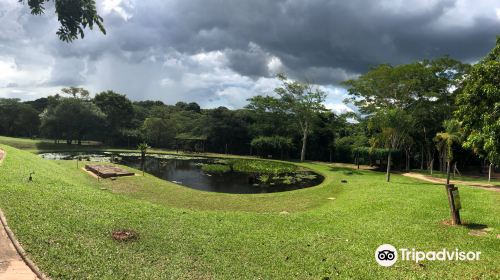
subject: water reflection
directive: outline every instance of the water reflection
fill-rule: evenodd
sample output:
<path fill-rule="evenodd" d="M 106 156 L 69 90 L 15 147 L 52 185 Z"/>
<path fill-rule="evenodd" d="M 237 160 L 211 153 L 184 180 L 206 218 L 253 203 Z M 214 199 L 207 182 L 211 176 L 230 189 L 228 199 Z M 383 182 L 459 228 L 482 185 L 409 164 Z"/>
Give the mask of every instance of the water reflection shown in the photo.
<path fill-rule="evenodd" d="M 292 184 L 277 183 L 272 185 L 255 185 L 255 174 L 236 172 L 229 172 L 221 174 L 207 174 L 201 170 L 202 163 L 210 163 L 217 159 L 204 158 L 202 157 L 178 157 L 171 155 L 148 155 L 145 162 L 145 172 L 149 173 L 162 179 L 189 187 L 195 189 L 214 192 L 241 194 L 261 193 L 265 193 L 289 191 L 308 187 L 316 185 L 323 181 L 323 177 L 318 174 L 310 172 L 303 172 L 303 173 L 316 175 L 315 178 L 307 178 Z M 123 153 L 119 154 L 103 153 L 80 154 L 68 153 L 49 153 L 39 155 L 46 159 L 69 160 L 80 157 L 84 160 L 104 162 L 114 162 L 128 166 L 133 168 L 140 169 L 140 155 Z"/>

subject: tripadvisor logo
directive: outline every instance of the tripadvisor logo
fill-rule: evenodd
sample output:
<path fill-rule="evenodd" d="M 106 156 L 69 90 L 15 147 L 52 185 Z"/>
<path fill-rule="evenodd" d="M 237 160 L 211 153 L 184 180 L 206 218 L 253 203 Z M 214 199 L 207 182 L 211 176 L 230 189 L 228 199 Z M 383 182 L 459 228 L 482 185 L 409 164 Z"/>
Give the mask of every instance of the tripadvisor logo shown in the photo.
<path fill-rule="evenodd" d="M 477 251 L 477 252 L 472 251 L 466 252 L 458 249 L 452 250 L 444 249 L 437 251 L 419 251 L 415 249 L 400 248 L 399 251 L 393 246 L 389 244 L 383 244 L 376 249 L 375 254 L 375 259 L 378 264 L 385 267 L 390 267 L 398 260 L 398 256 L 402 261 L 413 261 L 417 263 L 424 260 L 431 261 L 476 261 L 480 259 L 481 252 Z"/>

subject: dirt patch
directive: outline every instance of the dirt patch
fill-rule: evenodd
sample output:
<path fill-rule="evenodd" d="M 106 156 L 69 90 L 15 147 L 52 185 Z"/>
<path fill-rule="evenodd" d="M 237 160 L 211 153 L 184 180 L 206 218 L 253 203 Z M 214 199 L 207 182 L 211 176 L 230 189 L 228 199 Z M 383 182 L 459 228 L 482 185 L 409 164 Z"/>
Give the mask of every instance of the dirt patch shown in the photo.
<path fill-rule="evenodd" d="M 480 237 L 481 236 L 486 236 L 487 234 L 488 233 L 482 230 L 471 230 L 469 233 L 469 235 L 474 236 Z"/>
<path fill-rule="evenodd" d="M 457 226 L 453 224 L 451 220 L 444 220 L 440 222 L 442 223 L 440 224 L 447 226 Z"/>
<path fill-rule="evenodd" d="M 460 185 L 465 185 L 484 189 L 492 191 L 500 192 L 500 186 L 491 184 L 487 184 L 475 182 L 467 181 L 451 180 L 450 182 L 451 184 Z M 446 183 L 446 179 L 432 177 L 417 173 L 411 172 L 401 174 L 404 176 L 413 178 L 421 180 L 438 184 L 444 184 Z"/>
<path fill-rule="evenodd" d="M 117 230 L 112 233 L 112 238 L 117 241 L 122 242 L 126 242 L 133 241 L 138 239 L 138 233 L 132 230 Z"/>
<path fill-rule="evenodd" d="M 0 149 L 0 162 L 2 162 L 5 156 L 6 152 Z"/>

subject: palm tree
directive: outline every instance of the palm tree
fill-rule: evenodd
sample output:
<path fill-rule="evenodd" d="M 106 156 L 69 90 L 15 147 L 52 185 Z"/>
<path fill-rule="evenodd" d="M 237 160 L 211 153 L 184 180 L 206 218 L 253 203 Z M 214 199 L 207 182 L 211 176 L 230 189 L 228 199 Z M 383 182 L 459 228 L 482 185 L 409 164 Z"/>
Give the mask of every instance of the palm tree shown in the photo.
<path fill-rule="evenodd" d="M 140 150 L 141 154 L 141 167 L 143 175 L 144 177 L 144 172 L 145 156 L 147 152 L 147 150 L 151 147 L 145 142 L 138 144 L 138 149 Z"/>
<path fill-rule="evenodd" d="M 463 134 L 462 129 L 460 124 L 457 120 L 452 119 L 446 120 L 443 124 L 445 131 L 437 133 L 434 138 L 434 142 L 436 142 L 436 146 L 438 150 L 442 155 L 443 159 L 446 160 L 447 166 L 446 165 L 447 179 L 447 184 L 449 184 L 450 178 L 450 167 L 453 160 L 453 145 L 456 144 L 461 143 L 463 138 Z"/>

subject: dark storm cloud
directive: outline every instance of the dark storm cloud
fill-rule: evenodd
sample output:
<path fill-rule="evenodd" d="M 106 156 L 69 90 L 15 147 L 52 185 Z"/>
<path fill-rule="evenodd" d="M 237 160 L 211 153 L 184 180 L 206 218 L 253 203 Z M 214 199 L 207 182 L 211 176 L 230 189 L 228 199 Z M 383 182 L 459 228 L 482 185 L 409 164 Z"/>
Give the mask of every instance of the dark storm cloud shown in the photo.
<path fill-rule="evenodd" d="M 227 0 L 211 1 L 200 0 L 196 1 L 136 1 L 132 19 L 126 24 L 121 23 L 114 31 L 112 26 L 108 36 L 113 37 L 113 47 L 117 46 L 124 51 L 137 52 L 155 46 L 159 49 L 173 48 L 178 51 L 191 54 L 204 51 L 227 50 L 230 67 L 241 74 L 254 77 L 269 75 L 266 64 L 269 55 L 277 56 L 294 75 L 302 77 L 316 73 L 318 77 L 310 78 L 326 83 L 336 83 L 345 77 L 345 73 L 360 73 L 375 65 L 382 63 L 396 64 L 447 55 L 467 61 L 473 61 L 484 54 L 491 48 L 496 34 L 500 33 L 500 21 L 491 16 L 475 15 L 470 24 L 462 25 L 453 22 L 464 20 L 459 17 L 447 16 L 447 12 L 456 8 L 458 1 L 425 1 L 425 5 L 418 1 L 406 1 L 399 7 L 391 2 L 369 1 L 331 1 L 323 0 L 301 1 L 297 0 L 279 1 L 242 1 Z M 249 48 L 249 44 L 255 44 L 260 49 Z M 494 6 L 489 12 L 494 13 Z"/>
<path fill-rule="evenodd" d="M 84 86 L 95 92 L 114 88 L 136 100 L 148 98 L 173 103 L 179 100 L 193 101 L 214 105 L 243 106 L 250 95 L 270 93 L 277 84 L 271 77 L 278 72 L 285 72 L 292 77 L 331 87 L 338 86 L 341 81 L 352 78 L 380 63 L 397 64 L 447 55 L 468 62 L 475 62 L 493 47 L 496 34 L 500 34 L 500 3 L 496 0 L 415 0 L 411 1 L 395 0 L 352 0 L 348 1 L 318 0 L 147 0 L 97 0 L 99 13 L 104 17 L 107 35 L 95 31 L 86 30 L 84 39 L 69 44 L 59 41 L 56 34 L 58 23 L 52 9 L 48 9 L 45 16 L 31 16 L 25 5 L 12 0 L 0 0 L 0 83 L 0 96 L 11 96 L 25 92 L 41 92 L 46 95 L 63 86 Z M 332 95 L 331 104 L 341 104 L 342 97 Z M 17 91 L 5 89 L 8 83 L 17 84 Z M 346 91 L 338 91 L 341 96 Z"/>

